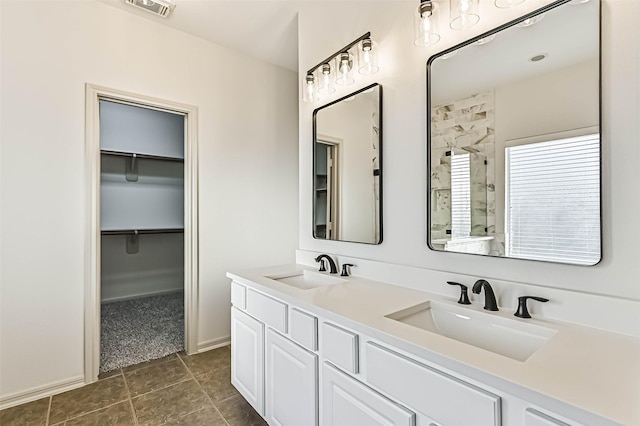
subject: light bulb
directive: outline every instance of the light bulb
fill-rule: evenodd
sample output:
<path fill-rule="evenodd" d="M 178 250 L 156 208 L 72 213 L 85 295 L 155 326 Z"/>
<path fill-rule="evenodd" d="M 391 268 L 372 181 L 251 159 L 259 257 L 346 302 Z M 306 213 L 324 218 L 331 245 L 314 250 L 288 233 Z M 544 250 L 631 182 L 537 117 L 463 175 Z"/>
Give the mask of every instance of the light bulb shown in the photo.
<path fill-rule="evenodd" d="M 303 80 L 303 85 L 302 90 L 303 102 L 309 103 L 313 102 L 317 100 L 317 96 L 315 76 L 311 73 L 308 73 Z"/>
<path fill-rule="evenodd" d="M 360 42 L 358 50 L 358 70 L 360 74 L 370 75 L 371 74 L 375 74 L 379 69 L 377 62 L 377 50 L 375 42 L 370 38 L 365 38 Z"/>
<path fill-rule="evenodd" d="M 328 63 L 324 63 L 321 68 L 321 74 L 319 75 L 318 90 L 319 94 L 327 94 L 335 92 L 335 89 L 333 85 L 333 78 L 331 65 Z"/>
<path fill-rule="evenodd" d="M 414 45 L 422 47 L 434 44 L 440 40 L 440 36 L 437 32 L 436 22 L 434 14 L 437 9 L 437 5 L 431 1 L 422 1 L 416 10 L 414 21 Z"/>
<path fill-rule="evenodd" d="M 339 56 L 338 62 L 339 60 L 338 70 L 339 74 L 336 80 L 336 84 L 343 85 L 349 85 L 355 82 L 355 80 L 352 75 L 353 63 L 353 59 L 351 54 L 347 52 L 342 52 Z"/>

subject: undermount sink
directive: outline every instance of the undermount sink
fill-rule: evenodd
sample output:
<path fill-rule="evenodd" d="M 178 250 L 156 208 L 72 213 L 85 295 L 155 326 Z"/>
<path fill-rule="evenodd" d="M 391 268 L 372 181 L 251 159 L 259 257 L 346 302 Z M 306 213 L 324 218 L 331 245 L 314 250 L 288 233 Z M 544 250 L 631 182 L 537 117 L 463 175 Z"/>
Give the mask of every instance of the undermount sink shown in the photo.
<path fill-rule="evenodd" d="M 393 313 L 385 317 L 465 343 L 520 361 L 525 361 L 546 343 L 557 331 L 553 329 L 478 311 L 451 304 L 433 301 L 427 301 Z"/>
<path fill-rule="evenodd" d="M 266 276 L 266 277 L 300 289 L 308 289 L 344 283 L 348 280 L 312 271 L 306 270 L 297 270 L 290 273 Z"/>

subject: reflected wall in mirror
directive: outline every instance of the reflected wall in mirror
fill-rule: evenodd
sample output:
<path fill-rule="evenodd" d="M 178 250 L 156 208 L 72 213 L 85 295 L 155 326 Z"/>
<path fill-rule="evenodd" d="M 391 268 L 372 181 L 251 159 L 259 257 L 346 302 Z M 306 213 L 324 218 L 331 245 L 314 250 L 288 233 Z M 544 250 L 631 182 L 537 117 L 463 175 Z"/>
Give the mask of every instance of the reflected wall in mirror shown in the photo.
<path fill-rule="evenodd" d="M 600 1 L 580 2 L 561 0 L 474 39 L 431 57 L 427 66 L 428 109 L 430 129 L 428 133 L 429 205 L 428 243 L 431 249 L 436 250 L 594 266 L 601 259 L 600 179 Z"/>
<path fill-rule="evenodd" d="M 382 87 L 377 83 L 363 89 L 315 110 L 313 114 L 313 238 L 372 244 L 380 244 L 382 240 L 382 116 Z"/>

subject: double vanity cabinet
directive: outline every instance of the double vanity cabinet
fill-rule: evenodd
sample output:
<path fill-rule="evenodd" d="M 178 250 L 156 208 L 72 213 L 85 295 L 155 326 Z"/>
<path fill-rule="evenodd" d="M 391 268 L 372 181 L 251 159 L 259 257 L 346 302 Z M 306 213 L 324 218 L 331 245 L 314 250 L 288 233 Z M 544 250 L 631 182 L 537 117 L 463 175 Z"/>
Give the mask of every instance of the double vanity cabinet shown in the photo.
<path fill-rule="evenodd" d="M 308 271 L 298 265 L 296 274 L 267 271 L 231 273 L 231 295 L 232 383 L 241 394 L 270 425 L 287 426 L 472 426 L 613 425 L 618 423 L 567 405 L 515 383 L 499 386 L 502 381 L 455 360 L 462 344 L 418 330 L 382 315 L 420 301 L 427 293 L 353 277 L 343 278 Z M 520 362 L 470 346 L 468 353 L 490 364 Z M 452 303 L 446 299 L 438 304 Z"/>

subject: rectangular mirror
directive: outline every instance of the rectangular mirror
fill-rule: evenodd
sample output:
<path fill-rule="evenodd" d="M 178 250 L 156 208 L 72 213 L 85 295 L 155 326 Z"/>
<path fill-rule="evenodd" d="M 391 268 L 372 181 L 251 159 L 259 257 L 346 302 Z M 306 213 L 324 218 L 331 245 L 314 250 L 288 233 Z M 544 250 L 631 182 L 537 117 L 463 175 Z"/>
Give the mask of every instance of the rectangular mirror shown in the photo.
<path fill-rule="evenodd" d="M 374 84 L 313 111 L 313 238 L 372 244 L 380 244 L 382 240 L 382 101 L 382 87 L 378 84 Z"/>
<path fill-rule="evenodd" d="M 430 58 L 427 65 L 428 119 L 428 246 L 434 250 L 594 266 L 601 258 L 600 140 L 600 0 L 561 0 Z"/>

